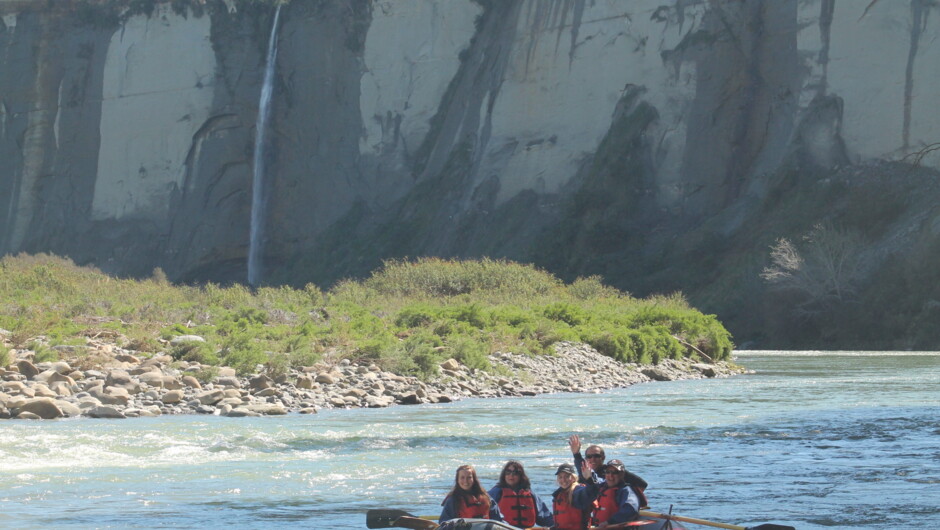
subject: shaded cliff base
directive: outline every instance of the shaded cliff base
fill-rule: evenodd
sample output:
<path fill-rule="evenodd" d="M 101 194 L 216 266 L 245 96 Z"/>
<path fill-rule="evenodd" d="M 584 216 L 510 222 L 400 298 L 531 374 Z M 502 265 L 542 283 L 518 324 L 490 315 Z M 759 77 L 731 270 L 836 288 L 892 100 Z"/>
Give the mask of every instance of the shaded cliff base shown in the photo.
<path fill-rule="evenodd" d="M 35 351 L 14 349 L 14 363 L 0 370 L 0 419 L 52 419 L 70 417 L 112 418 L 151 417 L 166 414 L 202 414 L 234 417 L 316 413 L 319 409 L 375 407 L 429 403 L 447 403 L 467 398 L 517 397 L 559 392 L 593 392 L 645 382 L 730 376 L 744 371 L 728 361 L 715 364 L 695 363 L 688 360 L 668 360 L 654 366 L 618 362 L 581 343 L 558 343 L 554 355 L 535 357 L 500 352 L 490 356 L 490 363 L 500 368 L 501 376 L 476 370 L 451 359 L 440 365 L 440 376 L 426 382 L 384 371 L 374 364 L 358 364 L 345 359 L 333 363 L 323 362 L 269 378 L 264 372 L 237 378 L 234 368 L 202 366 L 198 363 L 176 362 L 167 354 L 148 358 L 104 340 L 89 340 L 87 346 L 94 354 L 60 361 L 33 363 Z M 199 337 L 181 337 L 185 342 Z"/>

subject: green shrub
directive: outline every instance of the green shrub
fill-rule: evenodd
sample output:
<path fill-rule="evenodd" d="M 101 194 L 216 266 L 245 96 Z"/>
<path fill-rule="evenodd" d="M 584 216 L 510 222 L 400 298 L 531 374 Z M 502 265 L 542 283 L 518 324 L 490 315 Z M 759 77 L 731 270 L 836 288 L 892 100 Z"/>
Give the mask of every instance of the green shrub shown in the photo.
<path fill-rule="evenodd" d="M 70 260 L 45 255 L 0 257 L 0 327 L 10 330 L 17 348 L 42 335 L 54 344 L 83 344 L 84 338 L 103 330 L 123 344 L 141 352 L 158 353 L 166 347 L 159 341 L 185 334 L 201 335 L 207 341 L 170 347 L 168 353 L 176 359 L 213 366 L 223 363 L 245 374 L 262 365 L 273 371 L 314 364 L 327 350 L 334 357 L 371 361 L 397 372 L 432 378 L 441 362 L 451 355 L 471 367 L 493 371 L 486 358 L 493 349 L 533 354 L 551 353 L 557 341 L 585 341 L 606 355 L 632 362 L 647 362 L 682 356 L 727 360 L 732 350 L 731 336 L 714 315 L 704 315 L 690 307 L 681 293 L 638 300 L 604 285 L 598 277 L 580 278 L 568 286 L 536 267 L 495 260 L 453 261 L 429 258 L 411 262 L 388 262 L 365 281 L 345 280 L 326 293 L 309 284 L 302 289 L 266 287 L 253 291 L 241 285 L 174 286 L 158 269 L 145 281 L 109 277 L 92 268 L 75 266 Z"/>
<path fill-rule="evenodd" d="M 579 307 L 569 303 L 561 302 L 557 302 L 546 306 L 543 310 L 543 315 L 551 320 L 563 322 L 571 326 L 577 326 L 587 321 L 588 317 L 587 313 Z"/>

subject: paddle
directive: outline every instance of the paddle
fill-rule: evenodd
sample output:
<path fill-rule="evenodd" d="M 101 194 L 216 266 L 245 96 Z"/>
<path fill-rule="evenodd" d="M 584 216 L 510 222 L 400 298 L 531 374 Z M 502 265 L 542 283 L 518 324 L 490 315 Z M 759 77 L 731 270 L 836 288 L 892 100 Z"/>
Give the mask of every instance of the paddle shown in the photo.
<path fill-rule="evenodd" d="M 417 529 L 421 529 L 426 528 L 430 529 L 437 528 L 438 524 L 434 520 L 438 517 L 430 516 L 426 516 L 416 517 L 402 510 L 392 509 L 370 509 L 367 512 L 366 526 L 371 529 L 399 527 Z"/>
<path fill-rule="evenodd" d="M 772 524 L 763 524 L 752 527 L 748 527 L 710 521 L 677 515 L 673 515 L 643 510 L 640 510 L 640 515 L 648 517 L 653 517 L 672 520 L 733 530 L 796 530 L 791 526 Z"/>

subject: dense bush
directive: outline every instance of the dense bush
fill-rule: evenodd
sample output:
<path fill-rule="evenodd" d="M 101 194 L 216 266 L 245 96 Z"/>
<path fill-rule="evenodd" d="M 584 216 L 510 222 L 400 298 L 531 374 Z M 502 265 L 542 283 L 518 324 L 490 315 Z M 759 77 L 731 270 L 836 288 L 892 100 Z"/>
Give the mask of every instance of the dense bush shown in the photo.
<path fill-rule="evenodd" d="M 57 353 L 51 346 L 83 343 L 86 336 L 120 336 L 123 345 L 151 354 L 164 351 L 175 359 L 210 366 L 224 364 L 246 374 L 261 365 L 273 374 L 320 361 L 335 362 L 342 358 L 375 363 L 389 370 L 426 377 L 434 376 L 441 362 L 451 357 L 475 369 L 492 370 L 487 356 L 496 350 L 536 355 L 550 353 L 557 341 L 583 341 L 619 361 L 647 363 L 684 356 L 715 360 L 729 359 L 732 347 L 730 335 L 713 315 L 704 315 L 690 307 L 680 294 L 640 300 L 603 285 L 596 276 L 567 284 L 531 266 L 493 260 L 463 261 L 424 259 L 412 263 L 391 261 L 364 281 L 345 280 L 326 293 L 311 284 L 302 289 L 265 287 L 254 291 L 240 285 L 173 286 L 159 270 L 148 280 L 117 279 L 53 256 L 22 256 L 0 259 L 0 328 L 10 330 L 13 343 L 23 346 L 42 336 L 43 356 Z M 164 343 L 177 335 L 201 335 L 206 341 L 167 347 Z"/>

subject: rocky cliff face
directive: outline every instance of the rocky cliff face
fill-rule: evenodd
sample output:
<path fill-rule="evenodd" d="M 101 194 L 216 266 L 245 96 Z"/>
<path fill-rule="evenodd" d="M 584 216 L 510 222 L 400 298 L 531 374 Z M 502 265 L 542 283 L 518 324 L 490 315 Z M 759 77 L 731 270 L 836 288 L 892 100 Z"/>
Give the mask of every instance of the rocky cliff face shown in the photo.
<path fill-rule="evenodd" d="M 720 314 L 739 338 L 793 345 L 823 339 L 851 345 L 853 333 L 826 335 L 833 322 L 779 310 L 800 295 L 773 288 L 758 277 L 777 238 L 799 240 L 821 222 L 858 235 L 865 266 L 852 278 L 853 305 L 883 304 L 890 284 L 911 301 L 908 318 L 860 345 L 924 346 L 909 327 L 939 306 L 940 293 L 912 285 L 934 278 L 916 264 L 932 256 L 940 225 L 935 182 L 940 153 L 929 148 L 940 140 L 940 29 L 932 2 L 665 0 L 367 0 L 285 2 L 277 29 L 272 27 L 276 2 L 257 0 L 77 0 L 66 2 L 4 0 L 0 10 L 0 253 L 52 252 L 120 274 L 147 275 L 157 266 L 177 281 L 246 281 L 251 209 L 253 144 L 269 34 L 275 30 L 278 47 L 266 169 L 262 277 L 266 283 L 323 283 L 368 272 L 386 258 L 423 255 L 500 256 L 535 262 L 565 277 L 595 274 L 636 294 L 683 289 L 700 306 Z M 909 263 L 904 275 L 891 267 Z"/>

